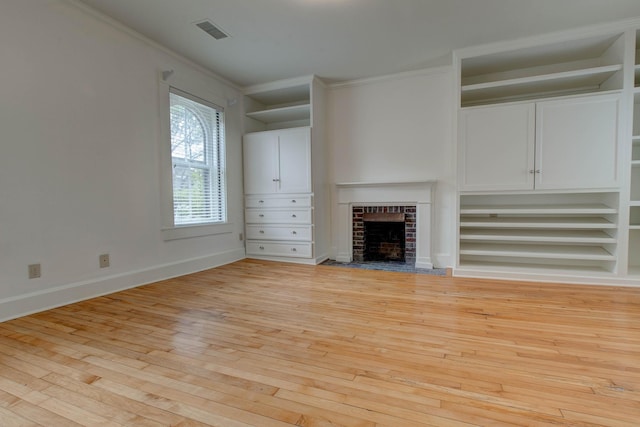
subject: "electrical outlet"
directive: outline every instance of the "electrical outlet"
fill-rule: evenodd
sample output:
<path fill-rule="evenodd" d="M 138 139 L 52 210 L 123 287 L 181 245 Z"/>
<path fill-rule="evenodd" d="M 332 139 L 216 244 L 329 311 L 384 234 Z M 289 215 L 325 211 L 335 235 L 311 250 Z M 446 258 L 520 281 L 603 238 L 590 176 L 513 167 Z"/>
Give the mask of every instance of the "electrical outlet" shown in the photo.
<path fill-rule="evenodd" d="M 106 268 L 110 266 L 110 261 L 109 254 L 101 254 L 103 255 L 99 255 L 99 264 L 100 268 Z"/>
<path fill-rule="evenodd" d="M 39 264 L 32 264 L 28 266 L 28 275 L 29 279 L 41 278 L 41 265 Z"/>

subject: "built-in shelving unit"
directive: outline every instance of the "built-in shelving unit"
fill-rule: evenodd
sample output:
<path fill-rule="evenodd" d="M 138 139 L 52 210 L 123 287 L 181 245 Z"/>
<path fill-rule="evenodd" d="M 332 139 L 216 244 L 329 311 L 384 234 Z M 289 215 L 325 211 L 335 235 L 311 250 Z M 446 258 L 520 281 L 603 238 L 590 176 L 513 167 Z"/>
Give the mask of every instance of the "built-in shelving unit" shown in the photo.
<path fill-rule="evenodd" d="M 615 270 L 616 265 L 618 217 L 617 193 L 589 193 L 585 194 L 544 194 L 528 195 L 506 194 L 466 194 L 461 197 L 459 232 L 459 268 L 504 268 L 540 271 L 555 269 L 609 273 Z"/>
<path fill-rule="evenodd" d="M 305 76 L 298 78 L 277 81 L 244 88 L 243 98 L 245 135 L 243 139 L 246 249 L 247 256 L 265 259 L 314 264 L 321 262 L 328 258 L 330 241 L 330 208 L 328 187 L 326 183 L 327 159 L 327 145 L 325 141 L 325 84 L 315 76 Z"/>
<path fill-rule="evenodd" d="M 545 98 L 564 95 L 623 89 L 623 76 L 624 38 L 622 34 L 608 34 L 602 36 L 559 43 L 519 49 L 463 58 L 461 65 L 461 106 L 479 105 L 521 100 Z"/>
<path fill-rule="evenodd" d="M 633 100 L 632 123 L 631 156 L 629 194 L 628 259 L 627 274 L 630 276 L 640 277 L 640 30 L 637 30 L 635 40 L 635 47 L 633 87 Z"/>
<path fill-rule="evenodd" d="M 454 51 L 454 63 L 458 79 L 457 137 L 458 141 L 457 257 L 453 274 L 458 276 L 506 278 L 531 280 L 640 285 L 640 24 L 627 23 L 619 25 L 606 25 L 560 34 L 466 48 Z"/>
<path fill-rule="evenodd" d="M 311 98 L 312 78 L 302 78 L 295 81 L 277 82 L 249 87 L 245 91 L 244 101 L 246 121 L 245 126 L 248 131 L 272 130 L 297 127 L 307 127 L 311 125 Z"/>

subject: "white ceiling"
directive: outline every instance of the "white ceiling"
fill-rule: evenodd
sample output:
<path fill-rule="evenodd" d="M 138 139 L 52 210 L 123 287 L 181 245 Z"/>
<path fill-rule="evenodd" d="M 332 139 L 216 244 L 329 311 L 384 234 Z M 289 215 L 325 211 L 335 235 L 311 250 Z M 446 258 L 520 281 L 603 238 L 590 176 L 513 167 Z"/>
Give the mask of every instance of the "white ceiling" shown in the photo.
<path fill-rule="evenodd" d="M 448 63 L 451 50 L 484 43 L 507 40 L 640 16 L 640 0 L 79 0 L 241 86 L 313 74 L 332 82 L 380 76 Z M 208 19 L 230 34 L 230 38 L 217 41 L 193 24 Z"/>

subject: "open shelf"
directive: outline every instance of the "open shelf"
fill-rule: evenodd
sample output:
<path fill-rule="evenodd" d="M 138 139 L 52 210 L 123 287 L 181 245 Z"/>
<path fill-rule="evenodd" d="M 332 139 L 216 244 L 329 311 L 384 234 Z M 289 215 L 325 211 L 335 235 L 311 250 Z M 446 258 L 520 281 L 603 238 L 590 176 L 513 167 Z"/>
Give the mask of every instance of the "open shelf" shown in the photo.
<path fill-rule="evenodd" d="M 632 161 L 640 161 L 640 136 L 634 136 L 632 139 Z"/>
<path fill-rule="evenodd" d="M 518 194 L 478 194 L 462 195 L 459 222 L 459 267 L 463 269 L 484 268 L 489 270 L 493 268 L 500 269 L 504 267 L 532 271 L 566 270 L 610 272 L 615 270 L 617 257 L 618 209 L 619 193 L 572 193 L 538 194 Z"/>
<path fill-rule="evenodd" d="M 603 84 L 616 73 L 622 70 L 622 64 L 617 64 L 572 71 L 560 72 L 549 74 L 468 85 L 462 86 L 461 91 L 462 105 L 467 106 L 505 101 L 530 99 L 545 96 L 572 94 L 600 91 Z"/>
<path fill-rule="evenodd" d="M 573 243 L 606 244 L 615 244 L 617 239 L 613 237 L 601 230 L 568 230 L 564 229 L 554 230 L 544 230 L 536 229 L 532 230 L 490 229 L 466 229 L 462 228 L 460 232 L 460 241 L 466 241 L 520 242 L 535 243 L 560 243 L 569 244 Z"/>
<path fill-rule="evenodd" d="M 462 51 L 460 64 L 461 78 L 460 100 L 463 107 L 521 100 L 536 99 L 589 92 L 599 92 L 623 89 L 624 81 L 623 77 L 624 37 L 622 33 L 616 33 L 566 41 L 478 55 L 466 55 Z"/>
<path fill-rule="evenodd" d="M 640 202 L 640 168 L 632 167 L 631 173 L 630 192 L 630 202 Z"/>
<path fill-rule="evenodd" d="M 561 204 L 539 205 L 531 204 L 527 205 L 523 204 L 507 205 L 467 205 L 461 206 L 460 213 L 463 215 L 476 214 L 505 214 L 509 215 L 522 214 L 532 215 L 535 214 L 568 214 L 572 215 L 585 214 L 616 214 L 618 210 L 601 203 L 593 203 L 591 204 Z"/>
<path fill-rule="evenodd" d="M 504 216 L 462 216 L 460 220 L 460 227 L 508 228 L 551 229 L 612 229 L 617 228 L 616 224 L 605 218 L 599 217 L 582 217 L 560 216 L 543 217 L 527 216 L 518 217 Z"/>
<path fill-rule="evenodd" d="M 630 225 L 630 229 L 640 229 L 640 202 L 634 202 L 630 203 L 630 215 L 629 219 Z"/>
<path fill-rule="evenodd" d="M 473 276 L 477 276 L 479 272 L 486 274 L 504 276 L 505 273 L 526 274 L 536 274 L 551 275 L 555 278 L 564 276 L 583 275 L 607 277 L 611 275 L 611 270 L 608 266 L 609 263 L 595 264 L 592 262 L 585 264 L 576 263 L 572 264 L 565 263 L 561 264 L 551 264 L 546 260 L 542 260 L 536 259 L 529 262 L 517 262 L 517 259 L 513 259 L 508 262 L 491 260 L 487 261 L 471 259 L 473 260 L 465 260 L 456 270 L 456 275 L 467 275 L 469 271 Z M 640 275 L 640 267 L 637 267 L 637 274 Z"/>
<path fill-rule="evenodd" d="M 310 104 L 301 104 L 303 105 L 298 105 L 274 108 L 267 109 L 251 112 L 247 112 L 246 116 L 264 123 L 287 122 L 301 120 L 309 120 L 310 116 Z"/>
<path fill-rule="evenodd" d="M 460 256 L 469 255 L 509 258 L 528 258 L 566 260 L 609 261 L 615 261 L 616 257 L 602 247 L 596 246 L 560 245 L 509 244 L 481 243 L 463 243 L 460 248 Z"/>
<path fill-rule="evenodd" d="M 640 227 L 630 230 L 629 239 L 629 251 L 628 274 L 633 274 L 640 275 Z"/>
<path fill-rule="evenodd" d="M 246 89 L 244 99 L 245 115 L 248 119 L 247 126 L 249 131 L 271 130 L 295 127 L 310 126 L 311 120 L 311 78 L 304 78 L 291 81 L 282 81 L 268 84 L 253 86 Z"/>

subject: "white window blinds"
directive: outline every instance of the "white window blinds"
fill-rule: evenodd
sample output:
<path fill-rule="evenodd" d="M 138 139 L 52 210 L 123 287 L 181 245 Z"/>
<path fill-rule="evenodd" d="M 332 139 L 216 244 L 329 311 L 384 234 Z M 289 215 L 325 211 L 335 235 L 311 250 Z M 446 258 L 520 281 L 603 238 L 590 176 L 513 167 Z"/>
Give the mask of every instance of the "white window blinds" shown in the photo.
<path fill-rule="evenodd" d="M 170 119 L 174 222 L 175 226 L 226 222 L 226 200 L 224 164 L 224 129 L 223 110 L 219 107 L 174 88 L 170 88 Z"/>

